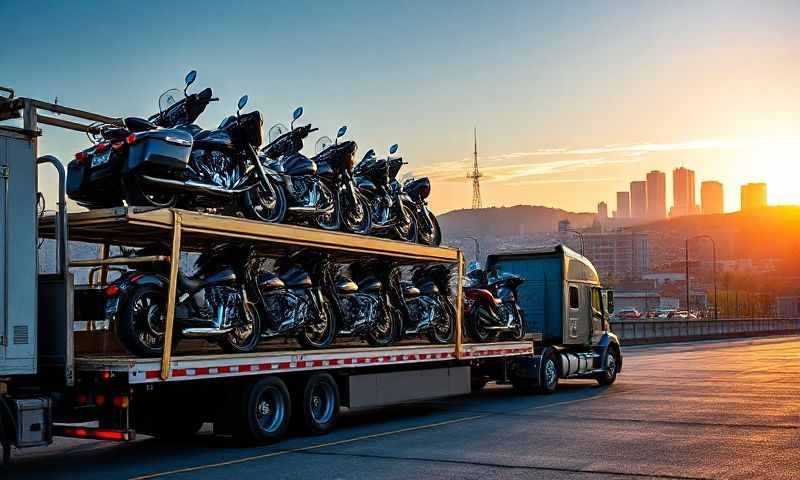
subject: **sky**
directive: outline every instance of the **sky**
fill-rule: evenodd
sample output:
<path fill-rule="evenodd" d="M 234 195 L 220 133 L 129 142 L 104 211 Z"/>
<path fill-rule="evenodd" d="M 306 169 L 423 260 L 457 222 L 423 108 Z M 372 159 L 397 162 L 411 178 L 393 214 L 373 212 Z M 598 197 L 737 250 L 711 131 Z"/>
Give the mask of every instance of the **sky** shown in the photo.
<path fill-rule="evenodd" d="M 725 185 L 725 210 L 739 210 L 739 185 L 753 181 L 767 181 L 770 204 L 800 203 L 800 127 L 800 2 L 741 1 L 521 2 L 424 1 L 252 2 L 23 2 L 0 0 L 0 84 L 14 88 L 18 94 L 114 116 L 146 116 L 157 111 L 157 97 L 166 89 L 182 86 L 183 77 L 191 68 L 199 71 L 195 88 L 211 87 L 222 101 L 210 105 L 197 123 L 213 129 L 223 117 L 234 112 L 239 96 L 249 94 L 247 110 L 260 109 L 267 127 L 276 122 L 288 123 L 293 108 L 302 104 L 305 118 L 331 137 L 343 123 L 362 153 L 373 147 L 380 153 L 396 142 L 407 162 L 404 173 L 432 179 L 431 207 L 436 213 L 471 206 L 471 182 L 465 177 L 472 164 L 473 128 L 477 127 L 483 206 L 544 205 L 576 211 L 593 211 L 600 200 L 615 208 L 615 193 L 655 168 L 667 172 L 668 205 L 672 202 L 671 170 L 679 165 L 696 170 L 698 182 L 717 179 Z M 82 134 L 45 127 L 39 150 L 67 160 L 89 143 Z M 49 171 L 41 171 L 42 190 L 52 191 L 55 179 Z M 313 154 L 313 138 L 305 151 Z"/>

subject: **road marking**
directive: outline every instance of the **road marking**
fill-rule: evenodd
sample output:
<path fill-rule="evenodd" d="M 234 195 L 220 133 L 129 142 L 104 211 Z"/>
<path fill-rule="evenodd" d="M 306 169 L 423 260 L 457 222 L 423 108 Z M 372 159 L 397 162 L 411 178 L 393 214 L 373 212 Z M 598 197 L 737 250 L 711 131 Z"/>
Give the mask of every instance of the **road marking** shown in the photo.
<path fill-rule="evenodd" d="M 495 416 L 503 416 L 502 412 L 496 413 L 486 413 L 439 422 L 373 434 L 297 448 L 272 452 L 268 453 L 220 462 L 181 468 L 173 470 L 132 477 L 128 480 L 147 480 L 171 475 L 221 467 L 253 461 L 328 447 L 352 443 L 360 441 L 427 429 L 475 420 Z M 631 391 L 617 391 L 615 392 L 605 392 L 596 396 L 555 402 L 523 409 L 527 410 L 537 410 L 557 406 L 605 398 L 609 396 L 631 393 Z"/>
<path fill-rule="evenodd" d="M 277 451 L 264 454 L 215 463 L 182 468 L 168 471 L 132 477 L 128 480 L 146 480 L 171 475 L 237 464 L 294 453 L 327 447 L 351 443 L 359 441 L 426 429 L 452 424 L 475 420 L 491 416 L 493 414 L 483 414 L 412 427 L 356 437 L 314 445 L 286 450 Z"/>

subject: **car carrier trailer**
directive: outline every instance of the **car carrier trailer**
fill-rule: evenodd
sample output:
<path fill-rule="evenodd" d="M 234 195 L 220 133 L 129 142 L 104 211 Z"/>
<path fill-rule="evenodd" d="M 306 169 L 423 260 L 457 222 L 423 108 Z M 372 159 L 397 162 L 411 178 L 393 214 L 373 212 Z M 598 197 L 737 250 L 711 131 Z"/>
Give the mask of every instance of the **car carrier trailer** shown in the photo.
<path fill-rule="evenodd" d="M 7 460 L 11 445 L 20 448 L 50 444 L 54 435 L 122 441 L 134 439 L 136 432 L 159 436 L 193 435 L 203 422 L 213 422 L 216 433 L 229 433 L 251 441 L 275 441 L 283 436 L 291 422 L 310 433 L 324 433 L 333 427 L 341 405 L 359 408 L 466 393 L 489 380 L 530 384 L 541 381 L 542 372 L 534 352 L 534 334 L 522 341 L 475 344 L 463 342 L 461 290 L 457 288 L 455 345 L 410 344 L 376 348 L 351 345 L 316 351 L 271 344 L 251 354 L 233 355 L 210 352 L 181 356 L 171 351 L 176 277 L 181 252 L 198 252 L 217 242 L 233 239 L 255 242 L 268 255 L 278 256 L 300 246 L 323 249 L 342 262 L 377 255 L 407 264 L 435 262 L 456 264 L 457 282 L 461 284 L 463 264 L 460 250 L 423 246 L 390 240 L 171 209 L 119 208 L 67 214 L 64 193 L 64 168 L 54 156 L 38 157 L 39 123 L 80 131 L 92 131 L 91 125 L 40 114 L 40 109 L 86 120 L 113 123 L 114 118 L 39 101 L 13 97 L 13 93 L 0 101 L 0 120 L 22 117 L 22 127 L 0 125 L 0 213 L 3 217 L 0 250 L 0 300 L 3 306 L 0 322 L 0 440 Z M 117 264 L 130 265 L 143 261 L 168 261 L 170 270 L 164 353 L 160 359 L 137 358 L 123 353 L 75 354 L 75 325 L 87 322 L 75 302 L 72 268 L 99 268 L 102 285 L 108 269 Z M 37 164 L 51 163 L 59 173 L 58 213 L 37 220 Z M 155 259 L 109 257 L 109 245 L 143 246 L 162 240 L 171 245 L 170 255 Z M 59 270 L 51 274 L 37 273 L 37 239 L 55 239 Z M 69 240 L 101 244 L 101 258 L 70 261 Z"/>

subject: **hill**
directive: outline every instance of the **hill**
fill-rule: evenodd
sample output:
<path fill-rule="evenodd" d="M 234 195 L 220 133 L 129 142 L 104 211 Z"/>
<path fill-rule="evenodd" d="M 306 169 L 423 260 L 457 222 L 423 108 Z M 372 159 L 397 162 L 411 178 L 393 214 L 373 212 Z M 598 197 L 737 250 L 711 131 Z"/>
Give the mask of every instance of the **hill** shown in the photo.
<path fill-rule="evenodd" d="M 499 237 L 504 237 L 525 234 L 556 232 L 559 220 L 568 219 L 575 228 L 590 227 L 594 219 L 594 213 L 577 213 L 551 207 L 524 205 L 510 207 L 497 207 L 478 209 L 464 209 L 451 211 L 443 214 L 438 217 L 445 239 L 460 239 L 467 235 L 481 236 L 492 235 Z"/>

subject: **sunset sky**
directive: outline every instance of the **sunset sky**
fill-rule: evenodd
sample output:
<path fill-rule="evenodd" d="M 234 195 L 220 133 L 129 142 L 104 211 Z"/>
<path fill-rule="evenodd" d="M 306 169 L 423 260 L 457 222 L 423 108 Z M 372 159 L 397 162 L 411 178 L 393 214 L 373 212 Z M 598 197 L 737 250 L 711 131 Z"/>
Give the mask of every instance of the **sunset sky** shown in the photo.
<path fill-rule="evenodd" d="M 267 124 L 287 122 L 294 106 L 304 105 L 305 118 L 330 136 L 344 123 L 362 152 L 399 143 L 409 171 L 433 179 L 432 208 L 438 212 L 470 206 L 471 186 L 465 176 L 471 164 L 472 128 L 477 125 L 484 205 L 536 204 L 590 212 L 601 199 L 615 209 L 614 193 L 653 169 L 667 171 L 668 201 L 671 205 L 671 169 L 681 165 L 696 170 L 698 182 L 712 179 L 724 182 L 726 211 L 739 209 L 739 184 L 766 180 L 771 204 L 800 203 L 800 2 L 727 1 L 713 2 L 645 1 L 633 2 L 251 2 L 193 2 L 177 7 L 148 2 L 106 4 L 88 2 L 0 3 L 0 84 L 15 88 L 18 95 L 44 99 L 115 116 L 153 114 L 159 93 L 180 84 L 187 70 L 198 69 L 197 89 L 210 86 L 223 101 L 211 105 L 198 122 L 209 129 L 234 110 L 239 95 L 249 94 L 249 109 L 261 109 Z M 41 143 L 41 153 L 53 153 L 66 160 L 88 143 L 83 135 L 49 128 Z M 43 181 L 52 189 L 52 176 L 43 173 Z"/>

